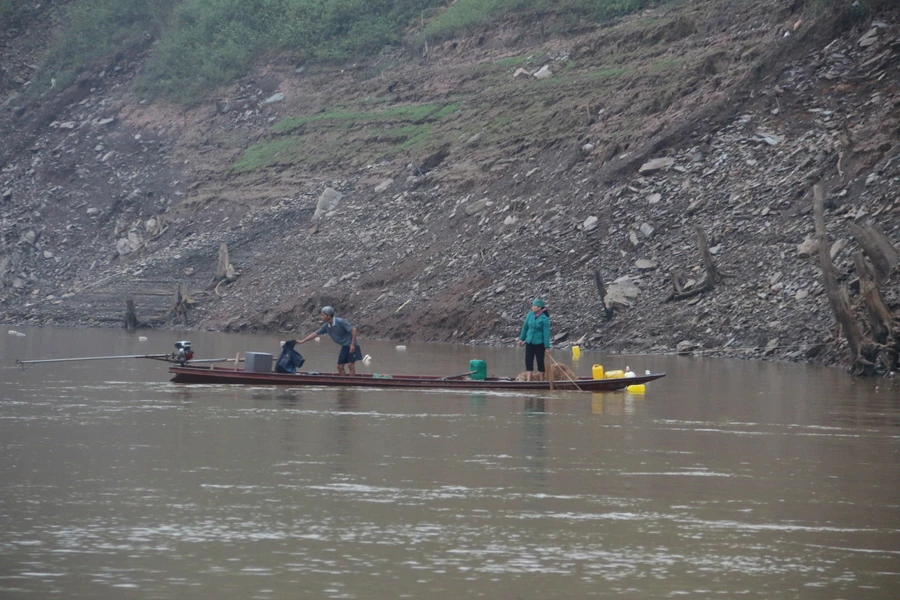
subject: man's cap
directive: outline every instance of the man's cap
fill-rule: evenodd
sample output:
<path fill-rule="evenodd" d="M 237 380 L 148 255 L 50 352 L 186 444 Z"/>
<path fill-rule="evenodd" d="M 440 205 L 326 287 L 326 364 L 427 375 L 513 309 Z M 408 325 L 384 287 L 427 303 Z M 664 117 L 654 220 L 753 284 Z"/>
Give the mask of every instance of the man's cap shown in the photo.
<path fill-rule="evenodd" d="M 537 306 L 541 308 L 545 308 L 545 304 L 544 301 L 538 298 L 535 298 L 532 304 L 533 306 Z"/>
<path fill-rule="evenodd" d="M 332 317 L 336 314 L 335 313 L 334 309 L 330 306 L 326 306 L 321 309 L 321 313 Z"/>

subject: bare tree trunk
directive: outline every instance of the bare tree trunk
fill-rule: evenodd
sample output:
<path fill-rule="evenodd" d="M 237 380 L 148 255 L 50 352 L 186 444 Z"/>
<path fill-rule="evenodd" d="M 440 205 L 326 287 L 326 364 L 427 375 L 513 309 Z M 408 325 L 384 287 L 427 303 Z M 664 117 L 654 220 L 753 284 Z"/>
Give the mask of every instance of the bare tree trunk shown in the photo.
<path fill-rule="evenodd" d="M 861 350 L 863 343 L 863 338 L 850 309 L 849 302 L 846 291 L 838 283 L 834 276 L 833 266 L 830 255 L 828 239 L 824 216 L 824 202 L 822 188 L 818 184 L 814 186 L 814 213 L 816 234 L 824 287 L 832 309 L 850 347 L 851 359 L 855 369 L 857 364 L 861 359 Z"/>
<path fill-rule="evenodd" d="M 709 247 L 706 232 L 699 226 L 695 226 L 695 230 L 697 234 L 698 245 L 704 262 L 707 276 L 707 289 L 712 290 L 717 283 L 721 282 L 723 276 L 717 268 L 713 260 Z"/>

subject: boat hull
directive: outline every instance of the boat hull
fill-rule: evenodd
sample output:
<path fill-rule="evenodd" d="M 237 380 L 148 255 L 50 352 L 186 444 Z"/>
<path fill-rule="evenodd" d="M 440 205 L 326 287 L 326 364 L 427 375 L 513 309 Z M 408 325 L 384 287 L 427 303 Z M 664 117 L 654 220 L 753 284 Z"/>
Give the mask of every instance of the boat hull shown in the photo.
<path fill-rule="evenodd" d="M 456 379 L 433 376 L 400 375 L 380 376 L 365 374 L 355 376 L 319 373 L 280 374 L 272 372 L 248 372 L 229 368 L 185 365 L 169 367 L 169 371 L 173 376 L 172 381 L 176 383 L 193 384 L 227 384 L 269 386 L 323 386 L 401 388 L 418 389 L 426 388 L 443 389 L 478 390 L 502 389 L 507 390 L 550 390 L 550 383 L 545 381 L 520 381 L 498 378 L 488 378 L 484 380 Z M 552 386 L 554 390 L 611 391 L 623 389 L 630 385 L 643 384 L 664 377 L 665 372 L 634 377 L 596 380 L 588 378 L 555 381 Z"/>

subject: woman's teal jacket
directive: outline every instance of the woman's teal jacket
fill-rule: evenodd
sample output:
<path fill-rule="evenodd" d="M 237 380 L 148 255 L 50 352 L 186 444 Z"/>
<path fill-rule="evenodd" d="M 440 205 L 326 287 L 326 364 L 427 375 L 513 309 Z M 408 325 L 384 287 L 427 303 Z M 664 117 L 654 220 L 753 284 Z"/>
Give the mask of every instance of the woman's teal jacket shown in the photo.
<path fill-rule="evenodd" d="M 529 344 L 541 344 L 546 348 L 550 348 L 550 320 L 548 316 L 541 311 L 536 317 L 534 311 L 529 311 L 526 317 L 520 334 L 519 339 Z"/>

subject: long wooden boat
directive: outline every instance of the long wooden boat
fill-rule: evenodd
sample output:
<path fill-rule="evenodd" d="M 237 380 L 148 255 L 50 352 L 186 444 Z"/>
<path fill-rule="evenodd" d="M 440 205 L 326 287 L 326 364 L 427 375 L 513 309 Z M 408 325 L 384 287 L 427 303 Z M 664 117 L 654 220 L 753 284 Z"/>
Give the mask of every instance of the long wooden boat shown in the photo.
<path fill-rule="evenodd" d="M 549 381 L 518 381 L 511 379 L 492 377 L 481 380 L 476 380 L 448 377 L 413 375 L 386 375 L 360 374 L 353 376 L 330 373 L 299 372 L 295 374 L 281 374 L 273 372 L 251 372 L 225 367 L 187 364 L 169 367 L 173 382 L 189 384 L 235 384 L 265 386 L 277 385 L 284 386 L 331 386 L 354 387 L 408 388 L 419 389 L 426 388 L 476 390 L 551 390 Z M 571 380 L 558 380 L 553 383 L 554 390 L 611 391 L 624 389 L 628 386 L 643 384 L 664 377 L 666 373 L 657 373 L 625 378 L 602 379 L 578 378 Z"/>

